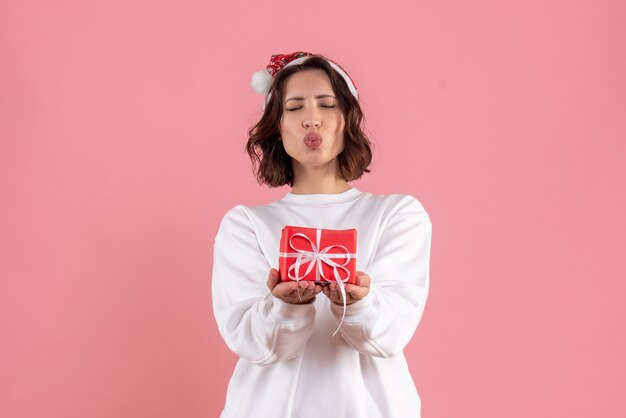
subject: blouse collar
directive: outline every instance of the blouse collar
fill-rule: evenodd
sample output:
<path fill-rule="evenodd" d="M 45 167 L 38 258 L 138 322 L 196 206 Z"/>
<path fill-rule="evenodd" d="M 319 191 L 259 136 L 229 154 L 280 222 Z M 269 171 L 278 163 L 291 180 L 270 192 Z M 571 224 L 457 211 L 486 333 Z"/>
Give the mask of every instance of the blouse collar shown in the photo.
<path fill-rule="evenodd" d="M 302 194 L 287 193 L 279 202 L 292 204 L 338 204 L 350 202 L 363 195 L 363 192 L 354 187 L 352 187 L 344 192 L 336 193 L 324 193 Z"/>

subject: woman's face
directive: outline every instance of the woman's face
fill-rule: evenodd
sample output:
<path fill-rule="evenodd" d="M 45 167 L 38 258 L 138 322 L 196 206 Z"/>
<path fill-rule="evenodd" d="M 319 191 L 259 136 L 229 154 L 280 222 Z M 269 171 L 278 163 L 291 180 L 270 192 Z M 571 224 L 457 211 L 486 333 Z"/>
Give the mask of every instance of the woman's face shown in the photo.
<path fill-rule="evenodd" d="M 287 153 L 292 159 L 294 166 L 313 167 L 330 164 L 334 164 L 334 159 L 343 149 L 345 120 L 337 99 L 333 91 L 329 77 L 323 70 L 313 69 L 298 72 L 285 79 L 283 99 L 283 114 L 280 124 L 280 131 L 283 144 Z M 305 141 L 305 135 L 316 132 L 321 138 L 321 143 L 309 139 Z"/>

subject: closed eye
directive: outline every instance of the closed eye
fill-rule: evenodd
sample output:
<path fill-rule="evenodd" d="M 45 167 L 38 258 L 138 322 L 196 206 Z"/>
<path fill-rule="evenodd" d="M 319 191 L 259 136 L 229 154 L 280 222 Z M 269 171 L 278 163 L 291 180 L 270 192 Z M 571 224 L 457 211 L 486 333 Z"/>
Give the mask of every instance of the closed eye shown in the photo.
<path fill-rule="evenodd" d="M 290 111 L 295 111 L 303 108 L 301 107 L 296 107 L 298 108 L 294 108 L 290 109 L 288 108 L 285 110 Z M 321 107 L 326 108 L 334 108 L 337 106 L 335 105 L 329 106 L 321 105 Z"/>

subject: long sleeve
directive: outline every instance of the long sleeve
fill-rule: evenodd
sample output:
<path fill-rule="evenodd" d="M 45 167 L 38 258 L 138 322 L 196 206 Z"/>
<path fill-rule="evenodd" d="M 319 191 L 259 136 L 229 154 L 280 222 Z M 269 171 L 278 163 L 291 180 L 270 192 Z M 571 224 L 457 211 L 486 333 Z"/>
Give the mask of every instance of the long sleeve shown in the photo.
<path fill-rule="evenodd" d="M 293 358 L 304 345 L 312 333 L 315 316 L 314 303 L 302 305 L 289 304 L 271 295 L 266 283 L 271 266 L 261 251 L 256 235 L 249 218 L 242 206 L 238 205 L 226 213 L 222 219 L 214 243 L 213 271 L 212 276 L 212 293 L 213 309 L 219 331 L 229 348 L 241 357 L 255 364 L 264 365 Z"/>
<path fill-rule="evenodd" d="M 370 291 L 365 298 L 347 306 L 346 316 L 339 331 L 347 343 L 362 354 L 379 357 L 390 357 L 399 353 L 407 344 L 413 335 L 421 318 L 425 305 L 429 288 L 429 271 L 432 228 L 429 216 L 419 201 L 409 195 L 407 200 L 390 218 L 381 233 L 374 257 L 365 272 L 371 277 Z M 343 307 L 331 303 L 331 312 L 337 320 L 341 318 Z"/>

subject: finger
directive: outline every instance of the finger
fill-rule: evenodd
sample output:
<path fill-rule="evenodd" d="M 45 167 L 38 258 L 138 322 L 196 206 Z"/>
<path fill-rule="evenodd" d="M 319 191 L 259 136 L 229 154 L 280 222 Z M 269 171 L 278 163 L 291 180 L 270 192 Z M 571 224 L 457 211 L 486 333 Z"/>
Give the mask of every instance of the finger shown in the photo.
<path fill-rule="evenodd" d="M 330 299 L 335 304 L 339 305 L 343 305 L 343 297 L 339 288 L 336 291 L 336 296 Z M 351 298 L 347 292 L 346 294 L 346 304 L 350 304 L 351 302 Z"/>
<path fill-rule="evenodd" d="M 301 281 L 300 284 L 302 288 L 302 290 L 306 291 L 312 286 L 312 282 L 308 281 Z"/>
<path fill-rule="evenodd" d="M 371 283 L 371 279 L 369 275 L 365 273 L 362 273 L 359 277 L 359 284 L 357 284 L 361 287 L 365 287 L 369 288 Z"/>
<path fill-rule="evenodd" d="M 298 300 L 299 302 L 303 302 L 305 301 L 306 293 L 306 287 L 304 288 L 298 287 L 297 290 L 297 294 Z"/>
<path fill-rule="evenodd" d="M 284 294 L 284 288 L 280 286 L 276 285 L 271 291 L 271 292 L 273 296 L 282 298 Z"/>
<path fill-rule="evenodd" d="M 315 292 L 317 285 L 313 282 L 309 282 L 309 285 L 307 289 L 307 297 L 311 297 L 315 295 L 316 294 L 316 290 Z"/>
<path fill-rule="evenodd" d="M 346 284 L 344 289 L 345 291 L 346 304 L 352 303 L 359 299 L 363 293 L 361 289 L 366 289 L 360 287 L 353 284 Z M 337 286 L 337 296 L 335 302 L 339 304 L 343 304 L 343 296 L 339 288 Z M 353 297 L 357 295 L 357 298 Z"/>
<path fill-rule="evenodd" d="M 295 297 L 292 294 L 293 302 L 299 304 L 310 303 L 315 297 L 314 290 L 315 286 L 312 282 L 304 281 L 297 284 L 296 291 L 297 295 Z"/>
<path fill-rule="evenodd" d="M 292 281 L 288 281 L 284 282 L 280 282 L 277 288 L 280 288 L 281 294 L 284 295 L 288 295 L 293 293 L 296 291 L 297 283 L 291 282 Z"/>
<path fill-rule="evenodd" d="M 355 290 L 359 288 L 359 286 L 352 284 L 346 284 L 345 288 L 346 290 L 346 294 L 351 295 L 352 295 Z"/>
<path fill-rule="evenodd" d="M 278 284 L 280 280 L 278 271 L 276 269 L 272 268 L 271 268 L 268 276 L 267 285 L 270 291 L 272 291 L 277 284 Z"/>
<path fill-rule="evenodd" d="M 367 287 L 363 286 L 359 286 L 355 284 L 347 284 L 345 285 L 346 291 L 346 293 L 350 293 L 354 291 L 358 291 L 361 289 L 367 289 Z"/>
<path fill-rule="evenodd" d="M 330 288 L 329 290 L 330 294 L 330 298 L 332 301 L 336 301 L 339 300 L 338 297 L 339 292 L 337 292 L 337 285 L 334 283 L 333 283 L 329 286 Z"/>
<path fill-rule="evenodd" d="M 359 287 L 355 286 L 350 289 L 349 294 L 350 296 L 354 301 L 362 299 L 369 293 L 369 288 L 365 287 Z"/>
<path fill-rule="evenodd" d="M 304 297 L 308 297 L 309 293 L 309 283 L 307 282 L 301 282 L 299 288 L 300 294 L 304 299 Z"/>

